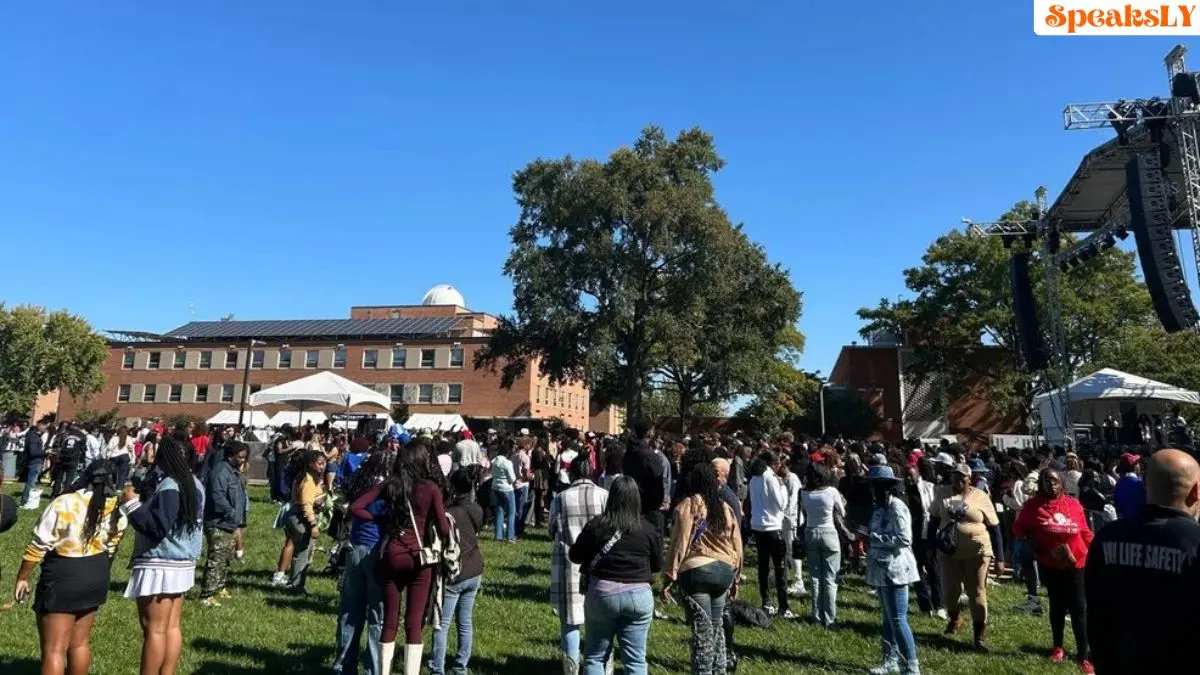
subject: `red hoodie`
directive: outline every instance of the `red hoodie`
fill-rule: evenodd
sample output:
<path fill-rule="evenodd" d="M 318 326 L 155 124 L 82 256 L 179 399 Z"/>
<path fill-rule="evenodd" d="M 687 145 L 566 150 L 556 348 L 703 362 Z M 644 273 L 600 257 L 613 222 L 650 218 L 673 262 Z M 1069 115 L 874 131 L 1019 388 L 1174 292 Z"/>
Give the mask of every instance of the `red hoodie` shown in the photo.
<path fill-rule="evenodd" d="M 1082 507 L 1076 499 L 1065 495 L 1051 500 L 1037 493 L 1024 504 L 1013 526 L 1013 536 L 1029 539 L 1034 545 L 1039 563 L 1053 569 L 1064 569 L 1070 567 L 1070 560 L 1061 552 L 1056 555 L 1055 550 L 1065 546 L 1074 560 L 1074 568 L 1084 569 L 1088 550 L 1093 538 L 1093 533 L 1089 527 Z"/>

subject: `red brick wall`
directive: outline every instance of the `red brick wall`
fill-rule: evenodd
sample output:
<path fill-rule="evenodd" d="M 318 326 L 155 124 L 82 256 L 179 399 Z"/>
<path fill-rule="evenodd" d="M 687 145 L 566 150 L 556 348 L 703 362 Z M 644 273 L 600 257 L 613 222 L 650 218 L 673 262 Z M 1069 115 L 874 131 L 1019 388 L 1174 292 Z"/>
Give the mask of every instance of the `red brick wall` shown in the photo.
<path fill-rule="evenodd" d="M 350 308 L 350 319 L 385 319 L 392 318 L 392 312 L 398 312 L 398 318 L 421 318 L 447 316 L 470 313 L 465 309 L 449 305 L 398 305 L 394 306 L 355 306 Z"/>

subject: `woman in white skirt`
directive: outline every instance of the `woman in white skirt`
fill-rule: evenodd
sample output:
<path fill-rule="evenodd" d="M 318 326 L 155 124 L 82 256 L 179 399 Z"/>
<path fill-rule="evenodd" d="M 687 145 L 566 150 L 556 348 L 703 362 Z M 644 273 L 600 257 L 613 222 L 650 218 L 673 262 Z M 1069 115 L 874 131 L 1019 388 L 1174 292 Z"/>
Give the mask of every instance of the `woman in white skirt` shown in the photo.
<path fill-rule="evenodd" d="M 124 597 L 137 599 L 144 640 L 141 659 L 141 675 L 173 675 L 178 665 L 182 645 L 181 622 L 184 594 L 194 585 L 196 562 L 201 553 L 204 494 L 201 484 L 192 474 L 184 445 L 172 437 L 164 437 L 157 448 L 152 471 L 147 475 L 139 493 L 130 489 L 121 497 L 121 506 L 137 536 L 131 563 L 132 572 Z"/>

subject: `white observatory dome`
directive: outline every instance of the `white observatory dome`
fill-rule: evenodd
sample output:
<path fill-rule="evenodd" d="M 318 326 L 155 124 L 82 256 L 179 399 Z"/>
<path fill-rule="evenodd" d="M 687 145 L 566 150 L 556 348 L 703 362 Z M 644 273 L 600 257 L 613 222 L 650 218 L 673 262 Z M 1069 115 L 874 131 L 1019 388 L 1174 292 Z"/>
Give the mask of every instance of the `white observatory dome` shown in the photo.
<path fill-rule="evenodd" d="M 452 286 L 443 284 L 431 288 L 425 295 L 422 301 L 422 305 L 429 306 L 444 306 L 449 305 L 461 307 L 466 307 L 465 301 L 461 293 Z"/>

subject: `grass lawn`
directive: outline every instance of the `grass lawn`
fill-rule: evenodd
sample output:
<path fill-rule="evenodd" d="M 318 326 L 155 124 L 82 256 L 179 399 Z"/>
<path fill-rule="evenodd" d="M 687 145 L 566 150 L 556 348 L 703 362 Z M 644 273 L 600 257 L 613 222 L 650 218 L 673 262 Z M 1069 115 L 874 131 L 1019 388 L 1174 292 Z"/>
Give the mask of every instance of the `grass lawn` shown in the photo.
<path fill-rule="evenodd" d="M 232 570 L 232 598 L 215 610 L 190 601 L 184 610 L 184 649 L 180 672 L 231 675 L 247 673 L 325 673 L 331 658 L 337 599 L 336 580 L 322 574 L 310 579 L 311 598 L 294 597 L 269 586 L 282 537 L 270 528 L 275 509 L 258 489 L 252 511 L 245 560 Z M 486 570 L 475 619 L 476 630 L 472 670 L 479 675 L 557 672 L 558 624 L 547 603 L 549 548 L 544 533 L 536 532 L 516 546 L 482 541 Z M 878 604 L 858 579 L 851 579 L 839 597 L 839 628 L 829 632 L 804 623 L 777 623 L 769 630 L 738 628 L 737 639 L 742 674 L 861 673 L 878 662 Z M 1050 639 L 1048 620 L 1018 614 L 1012 609 L 1023 597 L 1016 586 L 993 589 L 989 656 L 969 652 L 969 627 L 954 640 L 942 637 L 940 621 L 917 615 L 912 620 L 925 673 L 1020 674 L 1078 673 L 1073 663 L 1053 665 L 1044 660 Z M 138 672 L 140 634 L 134 602 L 121 597 L 128 576 L 127 563 L 132 546 L 132 532 L 115 563 L 109 602 L 101 609 L 94 628 L 92 674 L 125 675 Z M 40 661 L 34 616 L 27 603 L 0 613 L 0 674 L 13 675 L 37 674 Z M 689 635 L 679 608 L 671 607 L 669 621 L 655 621 L 650 631 L 651 673 L 687 673 Z M 8 602 L 19 558 L 36 513 L 23 511 L 17 528 L 0 537 L 0 598 Z M 794 610 L 806 615 L 808 601 L 798 601 Z M 746 599 L 755 600 L 756 590 L 746 588 Z"/>

